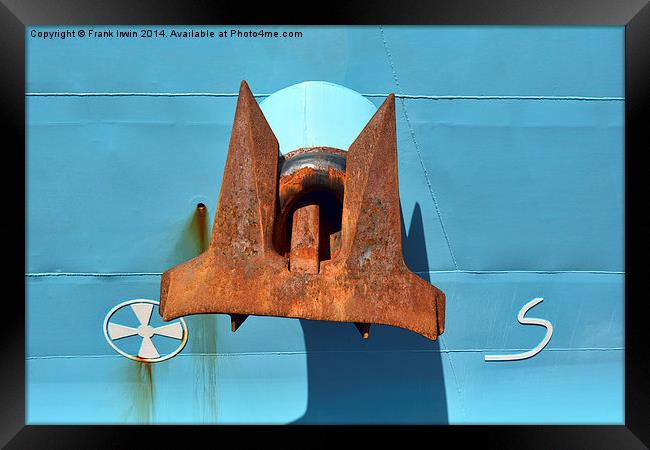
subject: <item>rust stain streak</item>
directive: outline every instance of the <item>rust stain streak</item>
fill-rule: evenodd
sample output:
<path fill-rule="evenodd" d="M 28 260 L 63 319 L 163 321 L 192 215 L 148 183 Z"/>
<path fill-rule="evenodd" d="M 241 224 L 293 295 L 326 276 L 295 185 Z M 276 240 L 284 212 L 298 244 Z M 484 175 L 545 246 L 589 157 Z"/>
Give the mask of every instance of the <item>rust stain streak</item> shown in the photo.
<path fill-rule="evenodd" d="M 133 389 L 130 394 L 130 407 L 127 412 L 127 417 L 132 419 L 137 423 L 148 424 L 153 422 L 154 414 L 154 389 L 153 364 L 138 361 L 132 362 L 128 362 L 131 373 Z"/>
<path fill-rule="evenodd" d="M 193 331 L 191 350 L 199 355 L 196 370 L 196 381 L 194 385 L 194 397 L 200 415 L 204 423 L 212 423 L 216 422 L 218 415 L 217 370 L 217 333 L 216 316 L 211 314 L 201 314 L 187 319 Z M 208 209 L 202 202 L 196 206 L 192 221 L 193 225 L 194 237 L 198 250 L 197 254 L 203 253 L 208 247 L 209 242 L 208 225 Z"/>

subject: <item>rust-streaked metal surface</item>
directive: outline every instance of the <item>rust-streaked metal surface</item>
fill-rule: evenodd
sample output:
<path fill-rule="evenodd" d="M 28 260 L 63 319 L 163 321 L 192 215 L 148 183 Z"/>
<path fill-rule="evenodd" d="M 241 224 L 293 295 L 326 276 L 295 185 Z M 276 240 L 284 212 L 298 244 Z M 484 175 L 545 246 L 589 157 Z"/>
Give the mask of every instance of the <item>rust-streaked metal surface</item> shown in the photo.
<path fill-rule="evenodd" d="M 223 313 L 231 315 L 233 332 L 250 315 L 274 316 L 355 323 L 364 338 L 368 337 L 370 323 L 383 324 L 406 328 L 434 340 L 444 329 L 445 294 L 408 270 L 402 258 L 401 225 L 399 204 L 394 94 L 388 97 L 346 152 L 329 148 L 300 149 L 280 158 L 276 139 L 245 81 L 241 85 L 222 184 L 209 247 L 204 253 L 165 272 L 162 277 L 160 310 L 165 321 L 190 314 Z"/>

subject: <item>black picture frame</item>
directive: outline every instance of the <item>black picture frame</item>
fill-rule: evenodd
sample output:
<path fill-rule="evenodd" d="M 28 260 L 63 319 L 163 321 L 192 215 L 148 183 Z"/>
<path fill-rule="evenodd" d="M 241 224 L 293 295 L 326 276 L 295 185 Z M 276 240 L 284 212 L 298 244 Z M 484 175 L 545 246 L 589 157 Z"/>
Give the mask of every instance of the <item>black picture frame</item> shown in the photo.
<path fill-rule="evenodd" d="M 641 294 L 642 270 L 633 263 L 646 253 L 649 220 L 641 202 L 647 177 L 643 173 L 647 167 L 638 161 L 648 145 L 643 146 L 647 117 L 650 74 L 650 7 L 645 0 L 594 1 L 580 0 L 525 1 L 513 0 L 427 2 L 410 0 L 371 2 L 331 2 L 315 5 L 318 12 L 298 6 L 283 7 L 277 2 L 262 3 L 153 1 L 41 0 L 0 0 L 0 82 L 5 166 L 3 181 L 4 202 L 3 227 L 5 242 L 15 244 L 16 256 L 5 255 L 7 279 L 25 299 L 24 248 L 17 236 L 25 237 L 25 197 L 17 194 L 21 189 L 10 175 L 25 173 L 25 27 L 36 25 L 113 24 L 356 24 L 505 25 L 625 25 L 625 259 L 626 265 L 625 288 L 625 426 L 462 426 L 412 427 L 355 427 L 364 432 L 364 439 L 381 438 L 395 430 L 422 433 L 401 443 L 421 441 L 433 445 L 462 445 L 470 439 L 487 448 L 577 448 L 602 449 L 645 448 L 650 444 L 650 432 L 647 349 L 644 342 L 644 317 L 642 309 L 646 300 Z M 249 435 L 231 427 L 218 427 L 170 426 L 25 426 L 25 312 L 19 296 L 6 295 L 1 307 L 4 319 L 1 327 L 0 444 L 12 448 L 133 448 L 139 440 L 152 445 L 170 444 L 175 436 L 190 437 L 194 445 L 206 440 L 225 444 L 224 433 L 231 434 L 236 445 L 242 445 Z M 306 437 L 317 437 L 318 443 L 346 443 L 337 431 L 344 427 L 312 434 L 312 427 L 264 427 L 264 433 L 278 433 L 280 446 L 289 442 L 289 434 L 299 430 Z M 23 266 L 18 270 L 16 261 L 23 261 Z"/>

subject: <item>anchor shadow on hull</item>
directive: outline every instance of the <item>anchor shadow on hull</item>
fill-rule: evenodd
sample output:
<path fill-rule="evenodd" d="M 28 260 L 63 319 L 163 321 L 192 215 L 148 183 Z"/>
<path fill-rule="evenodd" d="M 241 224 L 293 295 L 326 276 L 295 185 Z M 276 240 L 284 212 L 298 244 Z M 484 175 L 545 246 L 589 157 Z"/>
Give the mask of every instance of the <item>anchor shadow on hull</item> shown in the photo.
<path fill-rule="evenodd" d="M 444 424 L 448 423 L 447 403 L 439 340 L 433 341 L 408 330 L 389 326 L 371 325 L 369 340 L 362 339 L 357 329 L 352 324 L 318 321 L 300 320 L 304 335 L 307 363 L 308 395 L 306 412 L 293 424 L 338 424 L 413 423 Z M 405 231 L 401 205 L 403 254 L 407 266 L 412 270 L 416 270 L 425 281 L 430 282 L 424 230 L 420 205 L 416 203 L 413 212 L 408 235 Z"/>

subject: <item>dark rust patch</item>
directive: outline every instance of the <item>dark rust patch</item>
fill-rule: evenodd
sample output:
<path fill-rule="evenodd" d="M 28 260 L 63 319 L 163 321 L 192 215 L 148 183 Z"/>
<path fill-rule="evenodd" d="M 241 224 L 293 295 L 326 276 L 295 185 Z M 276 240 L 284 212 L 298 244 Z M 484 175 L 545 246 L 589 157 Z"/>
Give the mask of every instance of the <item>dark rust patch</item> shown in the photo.
<path fill-rule="evenodd" d="M 193 219 L 193 226 L 195 231 L 198 249 L 200 253 L 204 252 L 208 247 L 208 215 L 206 206 L 202 203 L 197 204 L 197 205 Z"/>
<path fill-rule="evenodd" d="M 445 294 L 408 270 L 403 260 L 398 185 L 394 94 L 389 96 L 346 152 L 324 148 L 302 149 L 279 159 L 278 143 L 246 83 L 242 81 L 212 234 L 207 250 L 198 256 L 165 272 L 161 284 L 161 312 L 165 320 L 191 314 L 224 313 L 237 317 L 251 314 L 358 323 L 363 337 L 368 337 L 369 324 L 375 323 L 403 327 L 434 340 L 444 330 Z M 289 257 L 294 257 L 292 230 L 302 230 L 300 235 L 313 237 L 314 214 L 302 214 L 294 221 L 294 214 L 306 205 L 318 205 L 318 270 L 291 271 Z M 316 247 L 316 239 L 311 239 L 311 248 Z"/>
<path fill-rule="evenodd" d="M 237 314 L 230 314 L 231 322 L 231 331 L 234 332 L 238 329 L 248 316 L 247 315 Z"/>
<path fill-rule="evenodd" d="M 360 323 L 356 322 L 355 325 L 360 333 L 363 339 L 368 339 L 369 335 L 370 325 L 372 324 L 364 323 Z"/>

